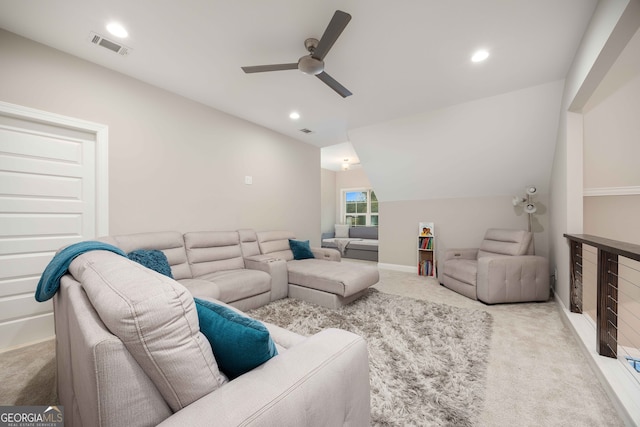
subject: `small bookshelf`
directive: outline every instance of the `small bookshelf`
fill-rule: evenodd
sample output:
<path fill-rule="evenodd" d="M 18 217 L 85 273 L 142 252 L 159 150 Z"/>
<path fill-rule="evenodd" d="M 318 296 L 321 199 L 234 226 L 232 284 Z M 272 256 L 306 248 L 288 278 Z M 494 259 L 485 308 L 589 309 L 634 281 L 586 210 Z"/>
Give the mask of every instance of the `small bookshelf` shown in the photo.
<path fill-rule="evenodd" d="M 418 269 L 418 274 L 424 276 L 436 276 L 435 244 L 435 231 L 433 222 L 420 222 L 418 230 L 417 247 Z"/>

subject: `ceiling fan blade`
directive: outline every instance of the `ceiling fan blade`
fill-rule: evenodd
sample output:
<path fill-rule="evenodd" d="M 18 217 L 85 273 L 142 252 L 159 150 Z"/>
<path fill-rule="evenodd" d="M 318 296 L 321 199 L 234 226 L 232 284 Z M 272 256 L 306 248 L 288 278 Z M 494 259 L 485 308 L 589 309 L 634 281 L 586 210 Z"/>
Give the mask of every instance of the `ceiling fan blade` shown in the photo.
<path fill-rule="evenodd" d="M 252 73 L 263 72 L 276 71 L 296 69 L 298 68 L 298 63 L 290 63 L 286 64 L 274 64 L 270 65 L 250 66 L 241 67 L 245 73 Z"/>
<path fill-rule="evenodd" d="M 325 72 L 323 72 L 316 75 L 316 76 L 340 95 L 345 98 L 353 94 L 338 82 Z"/>
<path fill-rule="evenodd" d="M 312 56 L 317 59 L 323 60 L 351 19 L 351 15 L 343 11 L 337 10 L 318 43 L 318 44 L 313 53 Z"/>

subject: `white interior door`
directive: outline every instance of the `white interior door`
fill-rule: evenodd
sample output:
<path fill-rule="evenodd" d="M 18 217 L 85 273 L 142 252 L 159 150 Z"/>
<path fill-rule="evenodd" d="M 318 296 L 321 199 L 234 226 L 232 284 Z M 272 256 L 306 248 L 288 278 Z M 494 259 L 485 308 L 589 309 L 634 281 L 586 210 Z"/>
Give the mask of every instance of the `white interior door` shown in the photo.
<path fill-rule="evenodd" d="M 105 126 L 7 104 L 0 103 L 0 351 L 51 337 L 55 334 L 51 300 L 41 304 L 35 301 L 34 294 L 40 275 L 57 250 L 67 245 L 108 233 L 107 229 L 106 182 L 107 130 Z"/>

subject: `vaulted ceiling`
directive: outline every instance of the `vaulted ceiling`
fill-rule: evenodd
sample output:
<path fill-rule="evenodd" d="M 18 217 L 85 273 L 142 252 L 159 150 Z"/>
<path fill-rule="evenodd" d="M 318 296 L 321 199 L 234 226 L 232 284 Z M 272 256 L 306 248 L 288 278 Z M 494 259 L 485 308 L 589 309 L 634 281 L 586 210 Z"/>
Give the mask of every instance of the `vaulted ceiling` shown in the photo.
<path fill-rule="evenodd" d="M 420 183 L 409 177 L 438 172 L 437 180 L 471 170 L 477 174 L 494 174 L 485 184 L 509 180 L 518 168 L 504 168 L 522 161 L 549 162 L 555 136 L 561 81 L 565 76 L 597 0 L 397 0 L 261 1 L 183 0 L 111 0 L 107 2 L 80 0 L 0 0 L 0 27 L 250 121 L 318 147 L 352 143 L 374 186 L 395 178 L 397 186 L 410 189 L 404 198 L 463 195 L 464 182 L 429 195 L 409 188 Z M 351 97 L 342 98 L 319 80 L 295 70 L 245 74 L 240 66 L 295 62 L 306 53 L 303 43 L 309 37 L 320 38 L 337 8 L 353 17 L 325 59 L 327 72 L 354 93 Z M 92 31 L 115 40 L 131 49 L 124 57 L 89 42 Z M 109 35 L 104 26 L 114 20 L 128 28 L 129 37 L 121 40 Z M 545 164 L 521 180 L 542 181 L 550 165 Z M 481 47 L 491 54 L 484 63 L 471 63 L 471 54 Z M 438 166 L 411 171 L 420 156 L 436 162 Z M 476 166 L 478 152 L 481 160 L 503 159 L 481 170 Z M 288 116 L 294 109 L 302 116 L 294 122 Z M 512 109 L 510 102 L 533 102 Z M 538 150 L 544 151 L 543 159 L 530 155 Z M 303 127 L 313 131 L 308 134 L 300 132 Z M 496 193 L 510 191 L 505 186 Z"/>

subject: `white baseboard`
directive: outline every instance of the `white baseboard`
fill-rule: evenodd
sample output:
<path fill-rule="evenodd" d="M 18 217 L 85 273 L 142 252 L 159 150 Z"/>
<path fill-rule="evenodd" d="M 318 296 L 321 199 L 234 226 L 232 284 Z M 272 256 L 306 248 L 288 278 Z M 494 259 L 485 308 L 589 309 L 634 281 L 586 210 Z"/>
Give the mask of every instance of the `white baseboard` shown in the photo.
<path fill-rule="evenodd" d="M 586 357 L 588 362 L 594 373 L 605 390 L 626 426 L 640 426 L 640 402 L 637 398 L 640 393 L 640 385 L 630 372 L 623 366 L 621 360 L 600 356 L 596 350 L 596 340 L 594 324 L 588 320 L 584 314 L 570 312 L 556 293 L 555 300 L 561 313 L 561 317 L 577 338 L 578 343 Z"/>
<path fill-rule="evenodd" d="M 378 263 L 378 268 L 381 269 L 389 270 L 398 271 L 417 274 L 417 266 L 410 266 L 393 264 L 383 263 Z"/>

